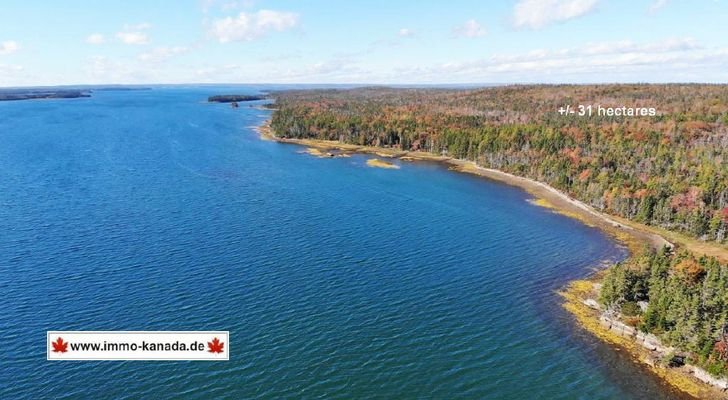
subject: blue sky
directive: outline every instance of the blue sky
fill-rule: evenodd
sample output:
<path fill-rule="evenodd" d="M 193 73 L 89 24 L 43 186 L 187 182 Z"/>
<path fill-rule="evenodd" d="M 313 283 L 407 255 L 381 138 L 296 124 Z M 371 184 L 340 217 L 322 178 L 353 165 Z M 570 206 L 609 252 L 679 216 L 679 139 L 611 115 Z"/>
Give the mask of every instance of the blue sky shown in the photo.
<path fill-rule="evenodd" d="M 4 0 L 0 6 L 0 86 L 125 83 L 364 83 L 403 84 L 548 82 L 728 82 L 728 0 L 618 0 L 408 1 L 297 1 L 273 0 L 83 1 L 43 2 Z"/>

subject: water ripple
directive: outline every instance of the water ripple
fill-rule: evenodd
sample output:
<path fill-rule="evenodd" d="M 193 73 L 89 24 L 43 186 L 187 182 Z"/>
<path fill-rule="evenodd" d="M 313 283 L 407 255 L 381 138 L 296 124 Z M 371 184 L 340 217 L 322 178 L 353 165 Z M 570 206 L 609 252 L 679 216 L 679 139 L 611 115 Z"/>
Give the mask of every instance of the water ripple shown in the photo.
<path fill-rule="evenodd" d="M 597 231 L 528 203 L 527 193 L 426 163 L 405 164 L 396 172 L 367 168 L 364 156 L 324 160 L 297 153 L 297 148 L 259 140 L 249 128 L 266 117 L 255 109 L 199 106 L 213 88 L 157 88 L 143 93 L 101 92 L 84 102 L 49 101 L 1 104 L 0 189 L 0 291 L 4 294 L 0 320 L 5 345 L 0 376 L 0 398 L 234 398 L 257 399 L 304 398 L 636 398 L 673 396 L 648 378 L 636 378 L 627 360 L 611 358 L 598 343 L 573 333 L 553 291 L 570 279 L 586 275 L 600 260 L 618 260 L 625 252 Z M 219 363 L 179 362 L 46 362 L 44 333 L 48 330 L 230 330 L 231 360 Z"/>

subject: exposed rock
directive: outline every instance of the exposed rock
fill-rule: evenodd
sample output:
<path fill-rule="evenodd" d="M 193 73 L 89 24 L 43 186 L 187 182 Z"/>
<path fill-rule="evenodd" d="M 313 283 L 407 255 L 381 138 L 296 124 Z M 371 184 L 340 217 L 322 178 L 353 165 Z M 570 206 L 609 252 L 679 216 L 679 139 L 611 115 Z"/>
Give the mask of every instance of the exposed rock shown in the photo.
<path fill-rule="evenodd" d="M 704 382 L 724 390 L 728 389 L 728 380 L 724 379 L 719 379 L 712 376 L 706 371 L 698 367 L 692 366 L 691 371 L 696 378 Z"/>
<path fill-rule="evenodd" d="M 637 332 L 635 328 L 628 325 L 620 321 L 606 317 L 610 323 L 610 328 L 608 328 L 621 336 L 632 337 L 636 336 Z"/>
<path fill-rule="evenodd" d="M 590 298 L 583 301 L 583 303 L 589 307 L 596 310 L 600 310 L 601 308 L 599 304 L 596 300 Z"/>

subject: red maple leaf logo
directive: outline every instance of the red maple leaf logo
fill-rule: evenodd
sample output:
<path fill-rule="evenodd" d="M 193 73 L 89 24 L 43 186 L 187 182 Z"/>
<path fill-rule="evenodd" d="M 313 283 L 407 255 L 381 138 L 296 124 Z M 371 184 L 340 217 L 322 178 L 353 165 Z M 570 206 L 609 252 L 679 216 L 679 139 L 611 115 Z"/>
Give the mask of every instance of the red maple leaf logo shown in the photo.
<path fill-rule="evenodd" d="M 63 341 L 62 337 L 58 337 L 57 340 L 51 343 L 53 348 L 52 352 L 58 352 L 63 353 L 67 352 L 68 343 Z"/>
<path fill-rule="evenodd" d="M 214 337 L 212 341 L 213 342 L 207 342 L 208 348 L 208 352 L 213 353 L 221 353 L 223 352 L 224 342 L 220 342 L 218 338 Z"/>

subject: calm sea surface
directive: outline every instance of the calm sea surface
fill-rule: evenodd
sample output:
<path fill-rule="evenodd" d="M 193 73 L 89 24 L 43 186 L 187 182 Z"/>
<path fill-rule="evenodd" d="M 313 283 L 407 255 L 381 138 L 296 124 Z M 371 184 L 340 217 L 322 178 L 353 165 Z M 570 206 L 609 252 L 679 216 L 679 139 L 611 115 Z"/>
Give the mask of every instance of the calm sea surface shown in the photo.
<path fill-rule="evenodd" d="M 554 292 L 569 280 L 588 275 L 592 267 L 625 257 L 625 251 L 597 230 L 530 204 L 524 191 L 424 163 L 403 163 L 400 171 L 366 167 L 366 156 L 322 160 L 302 153 L 300 147 L 263 141 L 250 129 L 268 117 L 269 111 L 204 103 L 208 94 L 256 92 L 252 87 L 157 87 L 148 91 L 98 91 L 89 99 L 0 102 L 0 399 L 79 398 L 231 398 L 236 399 L 325 398 L 624 399 L 675 397 L 628 359 L 575 328 Z M 229 362 L 49 362 L 45 355 L 46 330 L 230 330 Z"/>

